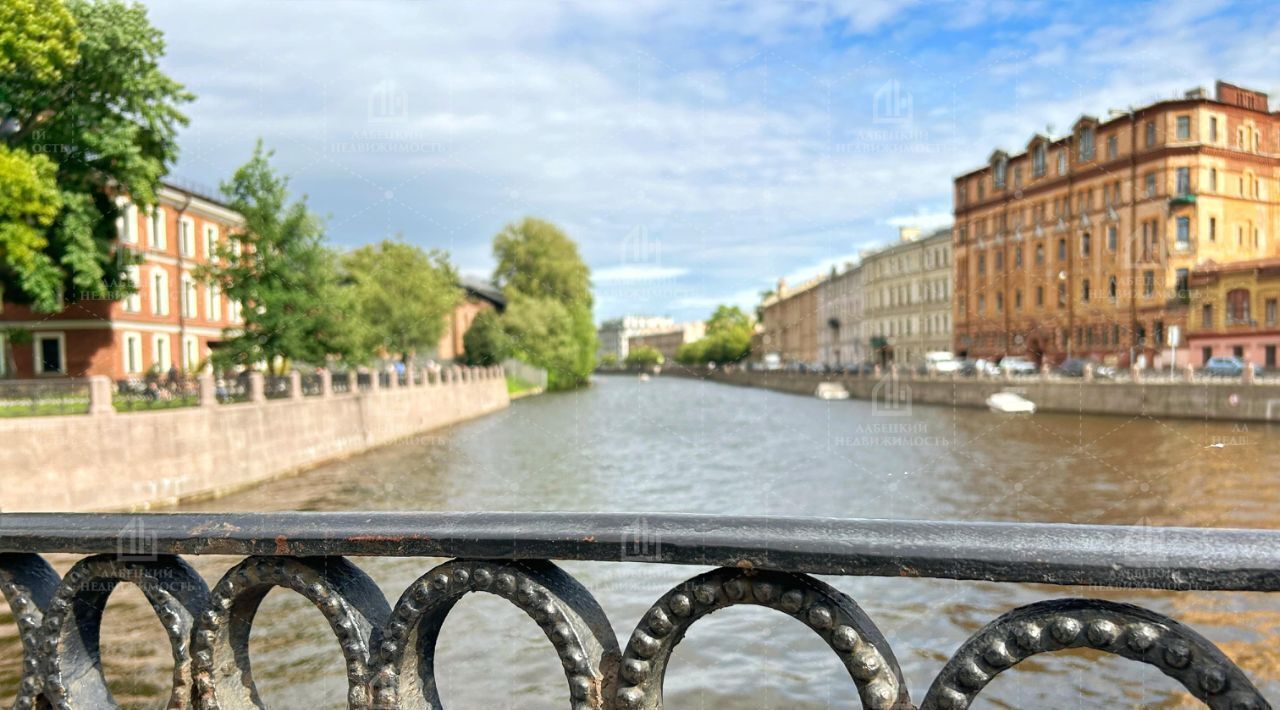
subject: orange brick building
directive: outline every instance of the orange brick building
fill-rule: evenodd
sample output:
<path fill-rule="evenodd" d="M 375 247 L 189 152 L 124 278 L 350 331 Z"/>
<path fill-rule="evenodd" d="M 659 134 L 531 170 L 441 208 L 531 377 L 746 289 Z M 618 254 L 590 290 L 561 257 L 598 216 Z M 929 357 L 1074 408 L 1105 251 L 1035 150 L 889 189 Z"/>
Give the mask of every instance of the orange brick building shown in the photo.
<path fill-rule="evenodd" d="M 1034 136 L 1021 153 L 994 152 L 984 167 L 957 177 L 954 184 L 955 350 L 970 357 L 996 357 L 1014 353 L 1056 363 L 1068 356 L 1089 356 L 1113 362 L 1154 361 L 1176 332 L 1180 363 L 1191 353 L 1185 336 L 1193 297 L 1188 279 L 1192 270 L 1206 262 L 1228 263 L 1280 254 L 1274 235 L 1280 230 L 1280 115 L 1269 113 L 1267 95 L 1218 81 L 1213 99 L 1196 89 L 1180 99 L 1162 101 L 1100 119 L 1083 115 L 1065 137 Z"/>
<path fill-rule="evenodd" d="M 31 343 L 6 343 L 0 334 L 0 376 L 20 378 L 101 375 L 117 379 L 141 377 L 150 371 L 164 373 L 174 366 L 186 372 L 201 368 L 225 331 L 241 322 L 241 306 L 225 297 L 216 286 L 197 282 L 193 272 L 198 265 L 208 263 L 217 248 L 243 225 L 243 218 L 222 202 L 167 183 L 158 190 L 158 206 L 147 211 L 121 198 L 122 216 L 116 221 L 117 247 L 139 254 L 141 263 L 128 269 L 137 292 L 129 295 L 123 284 L 113 300 L 72 300 L 62 311 L 52 314 L 34 312 L 26 306 L 5 303 L 0 311 L 0 329 L 29 331 Z"/>
<path fill-rule="evenodd" d="M 477 316 L 482 312 L 494 310 L 501 312 L 505 310 L 506 300 L 500 289 L 490 283 L 472 279 L 463 278 L 460 285 L 464 293 L 462 299 L 447 318 L 444 331 L 441 336 L 435 355 L 436 359 L 442 362 L 450 362 L 461 359 L 465 354 L 464 336 Z"/>

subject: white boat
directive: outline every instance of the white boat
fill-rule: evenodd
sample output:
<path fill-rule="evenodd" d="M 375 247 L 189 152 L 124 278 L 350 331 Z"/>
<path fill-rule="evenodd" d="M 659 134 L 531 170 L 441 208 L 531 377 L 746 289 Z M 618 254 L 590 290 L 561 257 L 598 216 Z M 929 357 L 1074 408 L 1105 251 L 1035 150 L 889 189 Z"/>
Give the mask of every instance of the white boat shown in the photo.
<path fill-rule="evenodd" d="M 1035 413 L 1036 405 L 1031 401 L 1013 392 L 997 392 L 987 398 L 986 403 L 992 411 L 1006 413 Z"/>
<path fill-rule="evenodd" d="M 647 373 L 641 373 L 639 376 L 639 381 L 646 382 L 650 380 L 650 375 Z"/>
<path fill-rule="evenodd" d="M 828 400 L 844 400 L 849 398 L 850 394 L 842 384 L 830 382 L 823 382 L 818 385 L 815 391 L 815 396 L 821 399 Z"/>

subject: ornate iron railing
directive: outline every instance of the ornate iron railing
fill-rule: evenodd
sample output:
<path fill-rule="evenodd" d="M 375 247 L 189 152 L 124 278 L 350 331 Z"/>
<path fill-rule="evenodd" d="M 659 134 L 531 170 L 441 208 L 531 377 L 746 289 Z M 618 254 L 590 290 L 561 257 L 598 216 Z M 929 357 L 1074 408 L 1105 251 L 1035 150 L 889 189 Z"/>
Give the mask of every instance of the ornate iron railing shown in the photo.
<path fill-rule="evenodd" d="M 166 628 L 175 662 L 170 707 L 233 708 L 260 706 L 249 663 L 248 641 L 257 608 L 272 587 L 290 588 L 318 607 L 339 640 L 347 670 L 350 708 L 441 707 L 434 677 L 434 648 L 445 618 L 461 596 L 481 591 L 507 599 L 537 621 L 564 665 L 571 708 L 661 709 L 664 676 L 671 653 L 694 622 L 715 610 L 736 605 L 757 605 L 782 611 L 816 632 L 843 661 L 865 708 L 916 709 L 889 643 L 855 601 L 811 574 L 897 576 L 1179 590 L 1280 591 L 1280 532 L 1250 530 L 619 514 L 318 513 L 182 514 L 7 514 L 0 517 L 0 585 L 16 620 L 26 656 L 17 707 L 99 708 L 113 703 L 99 664 L 98 631 L 107 597 L 120 581 L 138 585 Z M 997 674 L 1036 654 L 1084 647 L 1151 664 L 1212 708 L 1243 710 L 1271 707 L 1240 669 L 1210 641 L 1169 617 L 1137 606 L 1096 599 L 1061 599 L 1015 608 L 972 635 L 942 667 L 918 708 L 965 708 Z M 551 560 L 632 561 L 713 567 L 670 590 L 649 607 L 623 648 L 593 595 Z M 392 605 L 350 556 L 412 556 L 453 558 L 421 576 Z M 180 555 L 246 555 L 210 590 Z M 88 553 L 59 579 L 40 553 Z"/>

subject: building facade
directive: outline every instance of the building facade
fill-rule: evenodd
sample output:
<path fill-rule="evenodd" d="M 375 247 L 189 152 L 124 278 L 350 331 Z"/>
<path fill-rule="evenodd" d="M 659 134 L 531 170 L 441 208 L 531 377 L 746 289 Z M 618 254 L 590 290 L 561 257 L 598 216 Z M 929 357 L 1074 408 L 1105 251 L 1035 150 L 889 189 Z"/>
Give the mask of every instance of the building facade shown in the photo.
<path fill-rule="evenodd" d="M 904 227 L 900 229 L 899 243 L 878 251 L 862 255 L 862 277 L 864 307 L 862 325 L 870 360 L 883 364 L 922 364 L 926 352 L 951 350 L 952 334 L 952 241 L 950 229 L 942 229 L 922 238 L 917 229 Z"/>
<path fill-rule="evenodd" d="M 822 364 L 833 367 L 846 366 L 871 360 L 866 339 L 863 334 L 863 271 L 860 264 L 849 263 L 818 286 L 817 292 L 818 358 Z"/>
<path fill-rule="evenodd" d="M 116 247 L 136 254 L 140 263 L 126 268 L 135 292 L 122 283 L 111 300 L 71 301 L 62 311 L 52 314 L 35 312 L 23 305 L 5 304 L 0 312 L 0 329 L 30 332 L 30 343 L 5 343 L 0 333 L 0 375 L 18 378 L 105 375 L 117 380 L 142 377 L 148 372 L 165 373 L 174 368 L 185 371 L 199 370 L 222 340 L 224 331 L 241 323 L 241 305 L 225 297 L 215 285 L 198 282 L 194 270 L 213 261 L 224 244 L 237 249 L 233 234 L 243 226 L 243 218 L 222 202 L 167 183 L 158 190 L 158 205 L 147 210 L 120 198 L 121 215 L 116 224 Z"/>
<path fill-rule="evenodd" d="M 1221 265 L 1210 263 L 1193 270 L 1190 277 L 1191 300 L 1187 338 L 1190 363 L 1198 366 L 1215 356 L 1235 356 L 1273 371 L 1277 366 L 1277 348 L 1280 344 L 1280 258 L 1272 257 Z"/>
<path fill-rule="evenodd" d="M 602 362 L 607 355 L 612 355 L 618 363 L 623 363 L 629 351 L 629 341 L 633 336 L 669 330 L 675 327 L 675 321 L 668 317 L 630 315 L 603 321 L 599 327 L 597 333 L 599 344 L 597 359 Z"/>
<path fill-rule="evenodd" d="M 800 364 L 811 365 L 819 363 L 818 326 L 818 288 L 828 277 L 818 276 L 803 282 L 794 287 L 789 287 L 783 279 L 779 279 L 776 291 L 763 299 L 761 306 L 761 321 L 762 327 L 761 342 L 762 354 L 777 354 L 783 364 Z"/>
<path fill-rule="evenodd" d="M 463 298 L 446 319 L 445 328 L 436 349 L 435 358 L 440 361 L 447 362 L 461 360 L 465 355 L 464 336 L 478 315 L 487 311 L 504 312 L 507 300 L 499 288 L 490 283 L 464 277 L 459 285 L 463 292 Z"/>
<path fill-rule="evenodd" d="M 1188 91 L 1185 96 L 1114 114 L 1105 120 L 1083 115 L 1065 137 L 1034 136 L 1016 156 L 997 149 L 984 167 L 955 178 L 955 350 L 974 358 L 1016 354 L 1056 363 L 1069 356 L 1087 356 L 1119 364 L 1152 363 L 1169 345 L 1170 334 L 1187 332 L 1190 299 L 1188 276 L 1199 264 L 1252 260 L 1276 255 L 1280 165 L 1280 118 L 1269 112 L 1267 95 L 1219 82 L 1212 99 L 1202 90 Z M 1185 339 L 1173 344 L 1184 359 L 1189 351 Z"/>
<path fill-rule="evenodd" d="M 701 321 L 694 321 L 674 325 L 669 329 L 632 336 L 629 340 L 629 351 L 641 346 L 652 347 L 662 354 L 666 361 L 673 362 L 680 345 L 698 340 L 704 337 L 706 333 L 705 323 Z"/>

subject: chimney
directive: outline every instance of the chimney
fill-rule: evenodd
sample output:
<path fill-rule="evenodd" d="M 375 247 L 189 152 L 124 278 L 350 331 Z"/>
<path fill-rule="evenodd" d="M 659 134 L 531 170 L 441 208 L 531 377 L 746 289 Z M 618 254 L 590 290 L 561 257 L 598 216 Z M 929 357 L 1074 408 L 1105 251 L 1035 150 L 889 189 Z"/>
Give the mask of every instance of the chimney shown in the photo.
<path fill-rule="evenodd" d="M 779 299 L 786 297 L 787 290 L 787 286 L 785 278 L 779 278 L 777 282 L 776 294 Z"/>
<path fill-rule="evenodd" d="M 904 227 L 899 227 L 899 236 L 901 242 L 911 242 L 918 238 L 921 230 L 917 227 L 902 226 Z"/>

